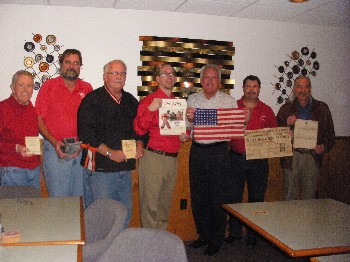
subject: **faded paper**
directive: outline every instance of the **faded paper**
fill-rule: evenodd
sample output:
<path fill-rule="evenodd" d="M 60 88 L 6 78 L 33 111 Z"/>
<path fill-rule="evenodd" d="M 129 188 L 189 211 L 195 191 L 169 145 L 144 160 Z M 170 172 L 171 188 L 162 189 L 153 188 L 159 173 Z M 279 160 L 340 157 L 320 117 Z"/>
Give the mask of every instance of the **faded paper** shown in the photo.
<path fill-rule="evenodd" d="M 39 155 L 41 155 L 41 139 L 38 135 L 38 137 L 26 136 L 25 139 L 25 143 L 26 147 L 30 150 L 30 154 Z"/>
<path fill-rule="evenodd" d="M 162 106 L 159 110 L 159 126 L 161 135 L 181 135 L 181 133 L 186 133 L 186 123 L 185 118 L 187 105 L 187 101 L 184 99 L 162 99 Z"/>
<path fill-rule="evenodd" d="M 293 156 L 292 149 L 292 145 L 291 140 L 290 131 L 289 127 L 278 127 L 276 128 L 269 128 L 254 130 L 246 130 L 245 133 L 246 159 L 258 159 L 278 157 L 289 156 Z"/>
<path fill-rule="evenodd" d="M 126 159 L 129 159 L 136 158 L 136 140 L 121 140 L 122 144 L 122 150 L 126 157 Z"/>
<path fill-rule="evenodd" d="M 296 148 L 300 148 L 313 149 L 315 148 L 317 143 L 318 121 L 307 120 L 297 119 L 295 123 L 294 132 L 294 138 L 293 147 Z"/>

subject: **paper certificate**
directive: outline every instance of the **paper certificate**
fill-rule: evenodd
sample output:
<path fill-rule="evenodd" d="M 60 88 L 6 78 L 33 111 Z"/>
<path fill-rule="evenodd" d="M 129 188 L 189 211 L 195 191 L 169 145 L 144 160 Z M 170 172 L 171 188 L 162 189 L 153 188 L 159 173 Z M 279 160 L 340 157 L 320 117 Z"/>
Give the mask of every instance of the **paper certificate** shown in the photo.
<path fill-rule="evenodd" d="M 269 128 L 254 130 L 246 130 L 245 133 L 246 159 L 258 159 L 278 157 L 289 156 L 293 156 L 292 150 L 292 146 L 290 132 L 290 127 L 279 127 L 277 128 Z"/>
<path fill-rule="evenodd" d="M 293 147 L 296 148 L 300 148 L 313 149 L 315 148 L 317 143 L 318 121 L 307 120 L 297 119 L 295 123 L 294 132 L 294 140 Z"/>
<path fill-rule="evenodd" d="M 181 133 L 186 133 L 186 123 L 185 118 L 187 105 L 187 101 L 184 99 L 162 99 L 162 106 L 159 110 L 159 126 L 161 135 L 181 135 Z"/>
<path fill-rule="evenodd" d="M 29 149 L 31 154 L 37 155 L 41 155 L 41 141 L 40 137 L 36 137 L 26 136 L 25 139 L 25 144 L 28 149 Z"/>
<path fill-rule="evenodd" d="M 122 150 L 126 157 L 126 159 L 129 159 L 136 158 L 136 141 L 134 140 L 121 140 L 122 144 Z"/>

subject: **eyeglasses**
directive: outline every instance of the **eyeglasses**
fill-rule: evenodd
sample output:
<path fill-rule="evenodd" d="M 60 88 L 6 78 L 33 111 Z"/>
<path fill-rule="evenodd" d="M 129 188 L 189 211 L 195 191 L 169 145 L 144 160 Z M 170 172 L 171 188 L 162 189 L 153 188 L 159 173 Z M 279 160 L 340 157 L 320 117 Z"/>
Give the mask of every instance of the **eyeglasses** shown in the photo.
<path fill-rule="evenodd" d="M 63 62 L 67 65 L 72 65 L 77 66 L 81 65 L 80 62 L 76 61 L 73 62 L 66 60 Z"/>
<path fill-rule="evenodd" d="M 161 77 L 165 77 L 172 76 L 170 77 L 175 76 L 176 76 L 176 73 L 161 73 L 160 75 Z"/>
<path fill-rule="evenodd" d="M 117 76 L 125 77 L 127 74 L 127 72 L 119 72 L 115 71 L 117 72 L 106 72 L 106 74 Z"/>

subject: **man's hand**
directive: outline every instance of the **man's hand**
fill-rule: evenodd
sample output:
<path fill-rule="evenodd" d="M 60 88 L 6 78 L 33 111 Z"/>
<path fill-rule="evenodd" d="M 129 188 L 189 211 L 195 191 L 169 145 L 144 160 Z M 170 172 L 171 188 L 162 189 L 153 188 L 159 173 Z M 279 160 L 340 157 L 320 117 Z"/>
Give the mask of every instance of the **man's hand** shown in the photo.
<path fill-rule="evenodd" d="M 188 107 L 190 108 L 187 108 L 186 112 L 186 116 L 189 122 L 192 123 L 193 123 L 194 119 L 194 115 L 196 110 L 195 108 Z"/>
<path fill-rule="evenodd" d="M 189 139 L 190 138 L 189 134 L 183 133 L 181 133 L 180 137 L 179 135 L 179 140 L 182 142 L 187 142 Z"/>
<path fill-rule="evenodd" d="M 290 126 L 294 125 L 297 119 L 297 117 L 293 115 L 291 117 L 290 115 L 287 119 L 287 125 Z"/>
<path fill-rule="evenodd" d="M 33 152 L 32 154 L 29 149 L 23 145 L 21 145 L 17 144 L 16 147 L 16 151 L 24 158 L 28 157 L 33 156 Z"/>
<path fill-rule="evenodd" d="M 65 144 L 61 141 L 57 141 L 57 142 L 54 147 L 55 147 L 56 152 L 58 156 L 58 157 L 62 159 L 67 157 L 69 155 L 67 154 L 62 152 L 61 147 L 65 146 Z"/>
<path fill-rule="evenodd" d="M 127 162 L 127 159 L 125 155 L 122 150 L 111 150 L 111 155 L 109 157 L 111 160 L 119 163 L 120 162 Z"/>
<path fill-rule="evenodd" d="M 154 98 L 152 102 L 148 107 L 149 110 L 153 112 L 154 111 L 158 110 L 162 105 L 162 99 L 158 98 Z"/>
<path fill-rule="evenodd" d="M 319 144 L 321 145 L 316 145 L 316 148 L 315 146 L 314 151 L 317 153 L 315 154 L 320 154 L 324 153 L 324 151 L 325 149 L 323 144 Z"/>

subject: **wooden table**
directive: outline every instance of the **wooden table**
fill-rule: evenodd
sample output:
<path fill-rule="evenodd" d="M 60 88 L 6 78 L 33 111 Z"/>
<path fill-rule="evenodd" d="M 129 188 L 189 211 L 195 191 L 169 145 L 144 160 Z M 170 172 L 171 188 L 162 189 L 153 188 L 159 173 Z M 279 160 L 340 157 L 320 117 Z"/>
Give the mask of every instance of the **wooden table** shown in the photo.
<path fill-rule="evenodd" d="M 6 231 L 11 231 L 15 230 L 21 232 L 21 237 L 18 242 L 10 243 L 4 243 L 0 240 L 0 261 L 82 261 L 82 246 L 85 242 L 85 236 L 83 212 L 82 198 L 76 197 L 61 197 L 59 198 L 35 198 L 13 199 L 4 199 L 0 200 L 1 223 Z"/>
<path fill-rule="evenodd" d="M 350 206 L 332 199 L 313 199 L 309 200 L 301 200 L 253 203 L 227 204 L 223 205 L 224 208 L 254 230 L 276 245 L 289 255 L 293 257 L 307 257 L 350 252 Z"/>
<path fill-rule="evenodd" d="M 341 254 L 339 255 L 333 255 L 318 257 L 313 257 L 309 260 L 312 262 L 349 262 L 350 260 L 350 254 Z"/>

